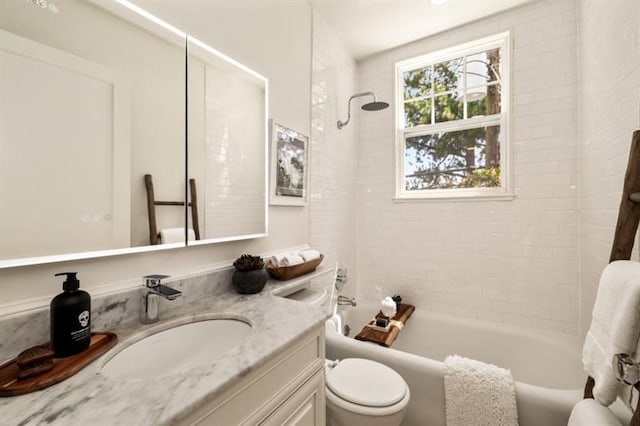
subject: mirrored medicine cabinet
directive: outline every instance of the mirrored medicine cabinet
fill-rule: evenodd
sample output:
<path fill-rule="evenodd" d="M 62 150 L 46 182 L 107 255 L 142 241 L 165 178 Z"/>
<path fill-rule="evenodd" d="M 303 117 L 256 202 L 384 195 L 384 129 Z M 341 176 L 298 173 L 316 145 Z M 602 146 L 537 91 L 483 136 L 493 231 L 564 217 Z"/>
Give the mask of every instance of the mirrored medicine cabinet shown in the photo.
<path fill-rule="evenodd" d="M 0 4 L 0 268 L 162 249 L 267 236 L 267 80 L 258 73 L 122 0 L 7 0 Z"/>

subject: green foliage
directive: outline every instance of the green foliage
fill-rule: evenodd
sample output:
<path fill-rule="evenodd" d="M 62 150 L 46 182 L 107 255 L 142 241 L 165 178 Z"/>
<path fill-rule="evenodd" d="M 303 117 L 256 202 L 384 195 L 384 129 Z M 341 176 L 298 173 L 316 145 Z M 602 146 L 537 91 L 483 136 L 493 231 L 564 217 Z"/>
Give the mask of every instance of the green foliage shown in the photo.
<path fill-rule="evenodd" d="M 238 258 L 234 261 L 233 266 L 239 271 L 249 271 L 262 269 L 264 267 L 264 263 L 263 259 L 259 256 L 254 256 L 247 254 L 243 254 Z"/>
<path fill-rule="evenodd" d="M 459 185 L 459 187 L 466 188 L 475 188 L 498 187 L 500 186 L 500 166 L 491 168 L 475 170 L 465 177 Z"/>
<path fill-rule="evenodd" d="M 405 159 L 410 171 L 405 178 L 405 190 L 437 189 L 464 187 L 487 187 L 500 186 L 499 149 L 500 126 L 489 126 L 408 137 L 405 141 Z M 416 127 L 456 120 L 464 119 L 464 96 L 462 96 L 464 72 L 464 58 L 458 58 L 447 62 L 439 63 L 403 73 L 405 127 Z M 467 102 L 467 117 L 471 117 L 495 114 L 500 112 L 500 85 L 484 86 L 485 97 Z M 481 77 L 486 76 L 486 83 L 497 81 L 498 77 L 496 70 L 499 65 L 499 50 L 486 52 L 486 71 L 475 74 Z M 472 62 L 481 62 L 475 58 Z"/>
<path fill-rule="evenodd" d="M 458 187 L 460 182 L 470 173 L 478 168 L 484 167 L 484 164 L 476 164 L 477 158 L 481 158 L 484 151 L 484 142 L 485 128 L 477 128 L 458 131 L 444 132 L 408 138 L 406 140 L 406 149 L 410 155 L 409 164 L 415 167 L 416 171 L 412 175 L 407 177 L 405 189 L 409 190 L 432 189 L 446 189 Z"/>
<path fill-rule="evenodd" d="M 405 107 L 405 117 L 406 127 L 412 127 L 423 124 L 432 124 L 432 108 L 434 115 L 435 122 L 444 122 L 463 118 L 463 103 L 458 99 L 460 95 L 456 91 L 462 78 L 463 62 L 461 58 L 451 61 L 438 64 L 404 73 L 404 91 Z M 437 95 L 449 91 L 454 91 L 453 93 L 442 95 Z"/>

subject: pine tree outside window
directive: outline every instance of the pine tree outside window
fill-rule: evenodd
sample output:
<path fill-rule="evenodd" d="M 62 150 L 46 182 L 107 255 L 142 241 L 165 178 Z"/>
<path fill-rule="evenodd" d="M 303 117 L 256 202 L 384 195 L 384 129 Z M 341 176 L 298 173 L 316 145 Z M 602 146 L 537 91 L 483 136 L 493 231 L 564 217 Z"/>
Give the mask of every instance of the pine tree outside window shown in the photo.
<path fill-rule="evenodd" d="M 397 174 L 396 199 L 465 198 L 512 199 L 509 182 L 510 163 L 509 158 L 509 33 L 502 33 L 497 35 L 396 63 L 396 85 L 397 141 L 396 168 Z"/>

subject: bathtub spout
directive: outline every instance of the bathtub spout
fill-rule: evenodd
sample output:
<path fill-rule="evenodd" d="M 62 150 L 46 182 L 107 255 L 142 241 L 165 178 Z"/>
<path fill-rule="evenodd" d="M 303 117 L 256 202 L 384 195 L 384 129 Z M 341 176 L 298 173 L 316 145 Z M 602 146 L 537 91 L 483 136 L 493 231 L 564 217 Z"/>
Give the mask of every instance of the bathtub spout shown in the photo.
<path fill-rule="evenodd" d="M 353 306 L 353 307 L 357 306 L 356 302 L 355 297 L 348 298 L 348 297 L 339 295 L 338 298 L 337 304 L 343 306 Z"/>

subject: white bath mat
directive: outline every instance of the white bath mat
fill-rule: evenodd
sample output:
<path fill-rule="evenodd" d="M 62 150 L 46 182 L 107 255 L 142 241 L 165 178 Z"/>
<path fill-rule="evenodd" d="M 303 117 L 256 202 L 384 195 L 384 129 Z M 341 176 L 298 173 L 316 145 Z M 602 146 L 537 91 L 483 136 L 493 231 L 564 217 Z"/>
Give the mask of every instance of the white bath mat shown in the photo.
<path fill-rule="evenodd" d="M 485 363 L 456 355 L 452 355 L 445 358 L 444 376 L 446 415 L 447 426 L 518 426 L 515 392 L 515 383 L 509 370 Z"/>

